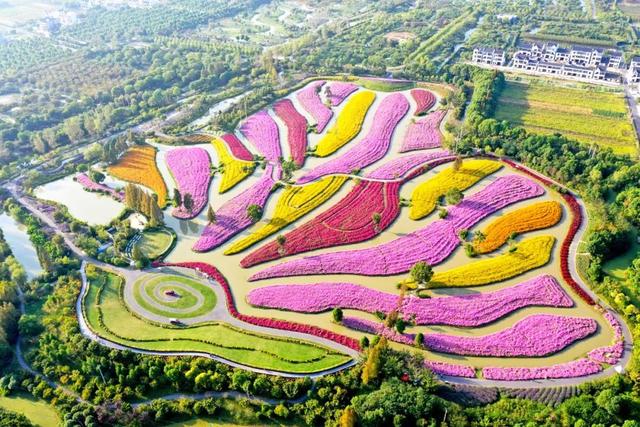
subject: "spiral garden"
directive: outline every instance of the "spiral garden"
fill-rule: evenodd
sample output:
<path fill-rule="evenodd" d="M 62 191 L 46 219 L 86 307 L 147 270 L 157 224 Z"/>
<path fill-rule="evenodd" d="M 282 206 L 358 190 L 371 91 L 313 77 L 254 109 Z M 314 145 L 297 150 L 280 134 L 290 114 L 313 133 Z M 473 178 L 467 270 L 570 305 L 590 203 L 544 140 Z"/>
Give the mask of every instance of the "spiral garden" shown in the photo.
<path fill-rule="evenodd" d="M 383 336 L 399 348 L 418 350 L 425 354 L 425 367 L 443 376 L 503 381 L 590 376 L 620 363 L 625 350 L 624 334 L 616 316 L 599 306 L 571 273 L 571 244 L 585 221 L 578 201 L 570 192 L 558 193 L 553 182 L 504 158 L 459 158 L 449 149 L 443 123 L 449 115 L 438 93 L 427 88 L 399 86 L 395 93 L 365 89 L 351 82 L 315 80 L 241 121 L 236 131 L 213 139 L 213 147 L 172 148 L 165 158 L 176 185 L 193 196 L 194 206 L 190 213 L 176 208 L 172 214 L 197 230 L 196 235 L 179 235 L 177 245 L 162 265 L 199 272 L 199 278 L 155 271 L 122 286 L 122 302 L 133 322 L 154 323 L 176 319 L 186 326 L 177 333 L 170 326 L 150 348 L 176 350 L 175 340 L 203 340 L 206 344 L 182 346 L 259 367 L 308 372 L 333 367 L 349 359 L 336 348 L 359 350 L 375 335 Z M 302 334 L 309 341 L 289 337 L 269 350 L 261 345 L 265 336 L 252 332 L 245 341 L 269 356 L 263 359 L 235 353 L 207 336 L 212 321 L 221 329 L 220 309 L 248 328 L 264 328 L 282 334 Z M 146 185 L 164 201 L 167 192 L 153 159 L 153 150 L 136 148 L 109 171 L 117 177 Z M 94 316 L 95 328 L 115 340 L 142 348 L 144 339 L 122 338 L 95 307 L 86 309 Z M 285 351 L 309 355 L 303 368 L 287 357 Z M 413 269 L 426 263 L 432 273 L 420 277 Z M 136 161 L 150 173 L 135 171 L 130 166 Z M 215 216 L 203 213 L 208 204 Z M 97 289 L 90 298 L 103 298 Z"/>

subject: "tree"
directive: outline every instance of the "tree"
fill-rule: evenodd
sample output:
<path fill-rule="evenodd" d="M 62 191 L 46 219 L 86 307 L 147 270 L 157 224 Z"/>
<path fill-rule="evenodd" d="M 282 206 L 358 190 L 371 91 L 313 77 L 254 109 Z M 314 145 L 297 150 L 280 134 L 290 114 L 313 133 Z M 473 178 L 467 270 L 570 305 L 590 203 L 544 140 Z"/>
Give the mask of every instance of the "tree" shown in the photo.
<path fill-rule="evenodd" d="M 343 318 L 343 313 L 342 309 L 338 308 L 334 308 L 332 311 L 332 317 L 335 322 L 341 322 Z"/>
<path fill-rule="evenodd" d="M 250 204 L 247 208 L 247 214 L 251 221 L 254 223 L 258 222 L 261 218 L 263 213 L 263 210 L 261 206 L 254 204 Z"/>
<path fill-rule="evenodd" d="M 462 201 L 464 196 L 461 190 L 460 190 L 456 188 L 453 188 L 448 191 L 447 192 L 445 196 L 446 203 L 450 205 L 456 205 Z"/>
<path fill-rule="evenodd" d="M 193 199 L 190 193 L 185 193 L 183 199 L 183 205 L 186 210 L 190 213 L 191 213 L 193 208 L 194 202 L 193 204 Z"/>
<path fill-rule="evenodd" d="M 387 343 L 386 338 L 380 337 L 379 341 L 373 347 L 369 349 L 366 360 L 363 367 L 361 378 L 364 385 L 367 385 L 376 380 L 380 374 L 381 364 L 381 353 L 386 347 Z"/>
<path fill-rule="evenodd" d="M 209 224 L 215 224 L 217 220 L 216 214 L 211 205 L 209 205 L 207 213 L 207 219 Z"/>
<path fill-rule="evenodd" d="M 461 156 L 456 156 L 456 158 L 453 164 L 453 170 L 457 172 L 458 171 L 460 170 L 463 164 L 463 160 Z"/>
<path fill-rule="evenodd" d="M 375 230 L 378 231 L 380 222 L 381 222 L 382 217 L 380 213 L 376 212 L 375 211 L 372 215 L 372 221 L 374 225 Z"/>
<path fill-rule="evenodd" d="M 479 231 L 475 231 L 473 235 L 474 236 L 473 239 L 475 243 L 481 243 L 485 241 L 486 240 L 486 236 L 485 235 L 482 231 L 478 230 Z"/>
<path fill-rule="evenodd" d="M 179 207 L 182 206 L 183 203 L 182 198 L 180 191 L 176 188 L 174 188 L 173 197 L 173 202 L 175 207 Z"/>
<path fill-rule="evenodd" d="M 412 280 L 419 284 L 424 285 L 430 282 L 433 276 L 433 272 L 432 268 L 429 264 L 424 261 L 420 261 L 412 266 L 410 273 Z"/>
<path fill-rule="evenodd" d="M 354 410 L 351 406 L 347 406 L 343 411 L 339 421 L 339 427 L 355 427 L 357 422 L 357 416 Z"/>

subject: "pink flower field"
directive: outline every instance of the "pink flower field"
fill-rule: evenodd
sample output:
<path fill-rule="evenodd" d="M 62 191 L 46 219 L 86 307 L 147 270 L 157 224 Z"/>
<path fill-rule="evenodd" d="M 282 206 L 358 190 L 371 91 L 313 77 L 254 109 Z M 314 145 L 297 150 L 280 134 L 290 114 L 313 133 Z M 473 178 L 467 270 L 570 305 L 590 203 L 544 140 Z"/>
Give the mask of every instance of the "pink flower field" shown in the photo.
<path fill-rule="evenodd" d="M 252 275 L 249 280 L 259 280 L 268 278 L 320 274 L 357 274 L 371 276 L 379 276 L 392 275 L 407 272 L 417 261 L 425 261 L 431 265 L 437 265 L 449 256 L 460 244 L 458 234 L 460 230 L 467 229 L 496 211 L 517 202 L 541 195 L 545 192 L 539 185 L 528 179 L 519 175 L 510 175 L 497 179 L 481 191 L 464 200 L 459 204 L 450 208 L 446 219 L 433 222 L 422 229 L 384 244 L 365 249 L 327 253 L 298 259 L 273 266 Z"/>
<path fill-rule="evenodd" d="M 207 205 L 209 184 L 211 180 L 211 162 L 207 151 L 202 148 L 178 148 L 168 152 L 166 156 L 167 165 L 176 183 L 178 189 L 184 197 L 185 194 L 191 194 L 193 201 L 193 208 L 189 211 L 183 206 L 179 206 L 173 210 L 172 215 L 177 218 L 184 219 L 192 218 L 198 215 L 203 209 Z"/>
<path fill-rule="evenodd" d="M 268 165 L 263 175 L 260 180 L 240 194 L 227 202 L 216 211 L 216 222 L 205 227 L 199 239 L 194 245 L 192 249 L 197 252 L 205 252 L 215 248 L 248 227 L 252 224 L 251 219 L 247 213 L 247 208 L 253 204 L 263 207 L 276 181 L 273 176 L 277 173 L 272 165 Z"/>
<path fill-rule="evenodd" d="M 275 103 L 273 108 L 278 117 L 285 122 L 287 129 L 287 138 L 291 156 L 295 164 L 299 167 L 303 166 L 307 145 L 307 121 L 304 116 L 299 113 L 295 108 L 291 100 L 287 99 L 283 99 Z"/>
<path fill-rule="evenodd" d="M 341 155 L 318 166 L 297 181 L 300 185 L 314 180 L 326 175 L 335 174 L 348 174 L 361 169 L 383 158 L 387 152 L 391 143 L 391 138 L 397 125 L 407 112 L 409 108 L 409 104 L 403 94 L 392 94 L 383 99 L 374 116 L 374 120 L 368 134 L 353 147 Z"/>
<path fill-rule="evenodd" d="M 601 365 L 587 358 L 545 367 L 520 367 L 516 368 L 506 367 L 487 367 L 482 370 L 483 378 L 491 380 L 517 381 L 524 380 L 547 379 L 569 378 L 578 377 L 599 373 L 602 369 Z"/>
<path fill-rule="evenodd" d="M 85 188 L 86 190 L 96 192 L 104 193 L 109 195 L 118 201 L 123 202 L 124 200 L 124 192 L 119 192 L 108 186 L 103 184 L 94 182 L 86 173 L 80 173 L 75 176 L 75 180 Z"/>
<path fill-rule="evenodd" d="M 436 102 L 436 98 L 434 94 L 426 89 L 413 89 L 409 92 L 417 105 L 415 115 L 421 115 L 428 111 L 434 106 Z"/>
<path fill-rule="evenodd" d="M 243 123 L 239 131 L 245 136 L 258 152 L 270 162 L 277 162 L 282 155 L 280 143 L 279 131 L 277 125 L 271 116 L 266 111 L 262 110 L 248 117 Z"/>
<path fill-rule="evenodd" d="M 251 161 L 253 160 L 253 156 L 249 150 L 247 149 L 236 135 L 227 133 L 221 136 L 221 139 L 228 145 L 229 149 L 234 157 L 240 160 Z"/>
<path fill-rule="evenodd" d="M 436 110 L 425 117 L 417 120 L 409 125 L 401 145 L 400 152 L 406 152 L 410 151 L 437 148 L 442 145 L 442 135 L 439 128 L 441 122 L 446 114 L 446 110 Z"/>
<path fill-rule="evenodd" d="M 333 111 L 323 103 L 320 97 L 320 91 L 322 87 L 326 82 L 324 81 L 314 81 L 298 92 L 297 92 L 296 97 L 302 106 L 316 121 L 316 133 L 322 133 L 329 122 L 333 114 Z"/>
<path fill-rule="evenodd" d="M 452 153 L 447 150 L 440 151 L 432 151 L 401 156 L 391 160 L 381 165 L 381 166 L 366 174 L 365 177 L 373 179 L 398 179 L 404 177 L 407 173 L 420 166 L 435 160 L 447 159 L 454 160 Z"/>
<path fill-rule="evenodd" d="M 340 105 L 349 95 L 357 90 L 358 86 L 352 83 L 335 81 L 328 83 L 330 94 L 328 97 L 333 107 Z"/>
<path fill-rule="evenodd" d="M 426 299 L 410 296 L 404 298 L 399 309 L 404 318 L 413 320 L 419 325 L 445 325 L 465 327 L 481 326 L 495 321 L 521 308 L 534 306 L 567 307 L 574 306 L 572 301 L 553 277 L 548 275 L 543 275 L 511 287 L 492 292 L 456 296 L 431 298 Z M 388 313 L 398 307 L 399 297 L 394 294 L 378 291 L 362 286 L 350 283 L 318 283 L 309 285 L 297 284 L 269 286 L 252 290 L 247 297 L 247 301 L 254 306 L 308 313 L 317 313 L 337 308 L 358 310 L 371 313 L 378 311 Z"/>
<path fill-rule="evenodd" d="M 571 344 L 596 332 L 597 324 L 594 319 L 547 315 L 540 315 L 528 316 L 511 327 L 493 334 L 477 337 L 455 336 L 443 334 L 424 334 L 424 346 L 433 351 L 460 355 L 502 357 L 541 357 L 558 352 Z"/>

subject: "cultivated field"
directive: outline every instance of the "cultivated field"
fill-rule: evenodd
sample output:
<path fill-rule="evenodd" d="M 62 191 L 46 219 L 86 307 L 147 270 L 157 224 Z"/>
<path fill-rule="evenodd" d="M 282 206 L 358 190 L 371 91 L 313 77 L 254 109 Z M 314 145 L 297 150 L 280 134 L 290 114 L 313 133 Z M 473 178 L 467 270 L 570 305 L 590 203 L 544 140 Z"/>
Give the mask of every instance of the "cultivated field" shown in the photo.
<path fill-rule="evenodd" d="M 107 340 L 144 350 L 209 353 L 247 366 L 292 373 L 317 372 L 339 366 L 379 334 L 399 348 L 420 350 L 426 357 L 425 365 L 440 374 L 499 380 L 514 380 L 579 377 L 596 373 L 619 362 L 623 351 L 622 329 L 616 318 L 594 302 L 571 277 L 569 247 L 583 220 L 575 197 L 554 191 L 547 180 L 505 160 L 456 157 L 444 147 L 440 129 L 447 114 L 440 101 L 442 95 L 401 81 L 368 80 L 363 82 L 315 81 L 242 121 L 236 132 L 213 138 L 211 143 L 176 147 L 135 147 L 108 170 L 121 178 L 160 191 L 160 200 L 175 190 L 192 195 L 193 207 L 176 206 L 165 208 L 165 222 L 179 237 L 164 262 L 145 272 L 93 272 L 83 304 L 90 329 Z M 579 117 L 595 116 L 621 126 L 625 108 L 616 95 L 596 94 L 597 101 L 570 89 L 552 90 L 509 84 L 503 95 L 499 114 L 504 116 L 508 102 L 526 111 L 574 112 Z M 431 266 L 433 274 L 418 274 Z"/>
<path fill-rule="evenodd" d="M 636 153 L 636 137 L 624 98 L 621 93 L 602 92 L 595 89 L 582 89 L 508 81 L 500 96 L 495 115 L 498 120 L 507 120 L 515 124 L 521 125 L 532 132 L 545 133 L 561 133 L 571 138 L 587 143 L 593 143 L 612 148 L 616 153 Z"/>

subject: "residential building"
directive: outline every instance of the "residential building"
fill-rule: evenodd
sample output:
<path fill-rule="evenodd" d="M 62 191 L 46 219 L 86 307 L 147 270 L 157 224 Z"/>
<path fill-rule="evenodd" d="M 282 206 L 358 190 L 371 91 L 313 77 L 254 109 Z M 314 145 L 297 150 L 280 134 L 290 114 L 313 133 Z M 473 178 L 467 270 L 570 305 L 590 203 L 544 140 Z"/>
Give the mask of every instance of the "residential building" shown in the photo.
<path fill-rule="evenodd" d="M 480 64 L 499 65 L 503 65 L 506 61 L 506 55 L 504 50 L 502 49 L 487 47 L 475 47 L 473 51 L 472 62 Z"/>

